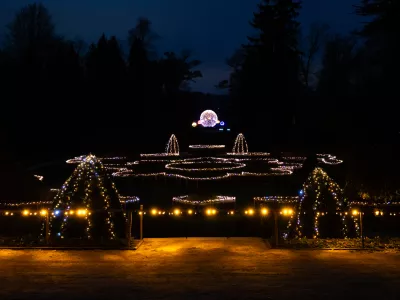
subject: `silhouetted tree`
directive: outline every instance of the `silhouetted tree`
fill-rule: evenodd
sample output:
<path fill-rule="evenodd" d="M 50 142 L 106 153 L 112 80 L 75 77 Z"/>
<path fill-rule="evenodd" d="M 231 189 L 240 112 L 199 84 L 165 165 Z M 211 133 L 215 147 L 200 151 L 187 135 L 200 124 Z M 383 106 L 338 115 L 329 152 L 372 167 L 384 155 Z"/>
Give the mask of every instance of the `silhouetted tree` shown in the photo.
<path fill-rule="evenodd" d="M 114 84 L 118 83 L 125 78 L 125 71 L 126 73 L 125 65 L 120 48 L 115 36 L 114 36 L 109 39 L 103 34 L 98 41 L 96 45 L 92 44 L 89 48 L 86 60 L 87 77 L 92 81 L 97 81 L 106 82 Z"/>
<path fill-rule="evenodd" d="M 161 85 L 160 79 L 157 73 L 157 66 L 156 61 L 154 61 L 155 52 L 153 43 L 159 36 L 151 30 L 151 22 L 145 18 L 140 18 L 135 27 L 129 31 L 128 38 L 129 44 L 130 46 L 128 58 L 128 74 L 134 90 L 141 95 L 161 89 Z"/>
<path fill-rule="evenodd" d="M 351 93 L 353 85 L 352 77 L 354 73 L 356 50 L 356 40 L 353 36 L 345 37 L 339 35 L 335 35 L 326 43 L 322 60 L 322 68 L 319 75 L 319 80 L 318 91 L 323 95 L 334 97 L 340 97 L 338 96 L 346 97 Z"/>
<path fill-rule="evenodd" d="M 230 75 L 229 80 L 223 80 L 219 82 L 216 86 L 217 89 L 229 89 L 231 96 L 237 95 L 236 94 L 235 87 L 239 86 L 238 85 L 238 75 L 245 60 L 245 50 L 243 47 L 238 49 L 233 53 L 233 55 L 226 60 L 226 64 L 230 67 L 232 71 Z"/>
<path fill-rule="evenodd" d="M 17 13 L 12 22 L 8 25 L 5 44 L 7 52 L 18 61 L 18 65 L 21 75 L 25 76 L 31 80 L 44 78 L 49 56 L 49 49 L 55 40 L 54 25 L 47 9 L 41 4 L 31 4 L 24 7 Z"/>
<path fill-rule="evenodd" d="M 308 35 L 304 38 L 301 54 L 300 74 L 304 84 L 306 88 L 310 88 L 314 89 L 316 86 L 316 80 L 318 68 L 315 63 L 316 57 L 319 53 L 321 47 L 325 42 L 327 38 L 327 34 L 329 27 L 328 25 L 319 23 L 314 23 L 310 26 Z"/>
<path fill-rule="evenodd" d="M 183 85 L 191 82 L 195 82 L 195 78 L 202 78 L 202 73 L 198 70 L 192 70 L 202 63 L 198 60 L 190 60 L 190 51 L 183 51 L 183 52 L 179 57 L 173 52 L 165 52 L 165 57 L 160 60 L 159 63 L 162 74 L 164 91 L 168 94 L 176 94 Z"/>
<path fill-rule="evenodd" d="M 248 37 L 249 43 L 244 46 L 244 62 L 235 71 L 230 83 L 237 94 L 236 101 L 236 108 L 243 125 L 265 128 L 269 127 L 268 120 L 276 125 L 280 123 L 290 125 L 295 112 L 295 97 L 298 97 L 301 90 L 301 85 L 299 75 L 300 62 L 298 40 L 300 23 L 296 21 L 301 5 L 299 1 L 287 0 L 280 1 L 274 0 L 263 0 L 258 6 L 258 10 L 254 15 L 251 25 L 259 33 L 253 37 Z M 275 111 L 282 110 L 278 119 Z"/>
<path fill-rule="evenodd" d="M 366 39 L 366 47 L 368 51 L 370 70 L 368 73 L 369 79 L 366 87 L 370 89 L 370 93 L 372 92 L 377 95 L 381 95 L 392 96 L 397 90 L 397 76 L 400 66 L 400 58 L 398 54 L 400 49 L 400 5 L 399 1 L 387 0 L 363 0 L 360 5 L 355 5 L 355 11 L 358 15 L 370 18 L 359 33 L 362 37 Z"/>

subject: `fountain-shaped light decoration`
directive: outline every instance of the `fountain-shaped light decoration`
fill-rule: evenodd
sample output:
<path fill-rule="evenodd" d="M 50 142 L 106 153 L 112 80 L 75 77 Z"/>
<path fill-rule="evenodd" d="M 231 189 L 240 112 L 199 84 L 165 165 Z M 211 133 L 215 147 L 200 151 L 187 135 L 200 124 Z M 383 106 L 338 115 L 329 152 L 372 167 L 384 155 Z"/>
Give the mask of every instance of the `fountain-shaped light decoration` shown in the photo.
<path fill-rule="evenodd" d="M 172 134 L 167 144 L 166 149 L 166 154 L 169 155 L 179 155 L 179 144 L 177 139 L 175 135 L 173 134 Z"/>
<path fill-rule="evenodd" d="M 247 154 L 248 152 L 248 146 L 245 138 L 243 134 L 241 133 L 239 133 L 236 138 L 233 148 L 232 153 L 237 154 Z"/>

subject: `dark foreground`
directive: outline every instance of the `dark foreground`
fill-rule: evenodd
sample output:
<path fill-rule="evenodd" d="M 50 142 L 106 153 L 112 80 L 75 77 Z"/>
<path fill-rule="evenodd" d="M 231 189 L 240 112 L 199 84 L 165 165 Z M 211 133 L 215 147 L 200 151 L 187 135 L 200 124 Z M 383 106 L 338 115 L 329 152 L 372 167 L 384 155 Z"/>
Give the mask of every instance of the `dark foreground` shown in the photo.
<path fill-rule="evenodd" d="M 132 299 L 378 299 L 400 299 L 400 254 L 392 253 L 372 253 L 341 251 L 293 250 L 268 250 L 264 243 L 257 238 L 231 239 L 190 239 L 150 239 L 145 241 L 138 251 L 51 251 L 29 250 L 0 250 L 0 299 Z"/>

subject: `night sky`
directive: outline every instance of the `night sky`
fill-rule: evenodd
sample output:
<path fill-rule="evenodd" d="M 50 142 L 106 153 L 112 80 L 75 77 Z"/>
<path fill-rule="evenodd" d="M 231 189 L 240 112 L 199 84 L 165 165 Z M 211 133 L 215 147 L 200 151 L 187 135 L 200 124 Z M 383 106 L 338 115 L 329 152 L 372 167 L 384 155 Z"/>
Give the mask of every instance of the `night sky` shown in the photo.
<path fill-rule="evenodd" d="M 57 33 L 72 39 L 80 38 L 89 43 L 97 40 L 103 32 L 107 35 L 115 35 L 124 43 L 129 29 L 134 27 L 139 17 L 148 17 L 153 23 L 153 29 L 162 37 L 157 44 L 159 54 L 170 50 L 179 52 L 183 49 L 191 49 L 196 59 L 200 59 L 203 63 L 200 69 L 203 73 L 204 78 L 192 85 L 193 89 L 205 92 L 215 92 L 214 85 L 221 80 L 228 78 L 229 71 L 224 62 L 240 44 L 246 42 L 246 36 L 252 33 L 251 28 L 248 23 L 260 0 L 203 0 L 199 1 L 183 0 L 115 0 L 111 1 L 99 0 L 42 0 L 41 2 L 48 8 L 56 25 Z M 305 30 L 314 22 L 323 22 L 329 24 L 332 32 L 346 33 L 360 25 L 361 20 L 352 14 L 352 5 L 358 0 L 304 0 L 302 13 L 300 19 Z M 0 29 L 10 22 L 18 9 L 27 4 L 37 2 L 26 0 L 0 0 Z M 0 36 L 4 35 L 5 29 L 1 29 Z"/>

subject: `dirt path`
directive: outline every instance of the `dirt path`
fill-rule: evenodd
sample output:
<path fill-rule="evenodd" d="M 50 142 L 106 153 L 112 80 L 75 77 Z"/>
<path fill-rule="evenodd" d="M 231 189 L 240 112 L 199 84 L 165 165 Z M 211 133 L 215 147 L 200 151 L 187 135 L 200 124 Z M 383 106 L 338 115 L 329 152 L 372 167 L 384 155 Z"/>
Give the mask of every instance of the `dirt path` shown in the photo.
<path fill-rule="evenodd" d="M 309 251 L 269 250 L 261 240 L 248 238 L 244 239 L 204 239 L 191 238 L 187 239 L 150 239 L 145 241 L 138 251 L 40 251 L 30 250 L 22 251 L 0 250 L 0 299 L 123 299 L 295 299 L 386 299 L 400 299 L 400 254 L 378 253 L 366 253 L 342 251 Z"/>

